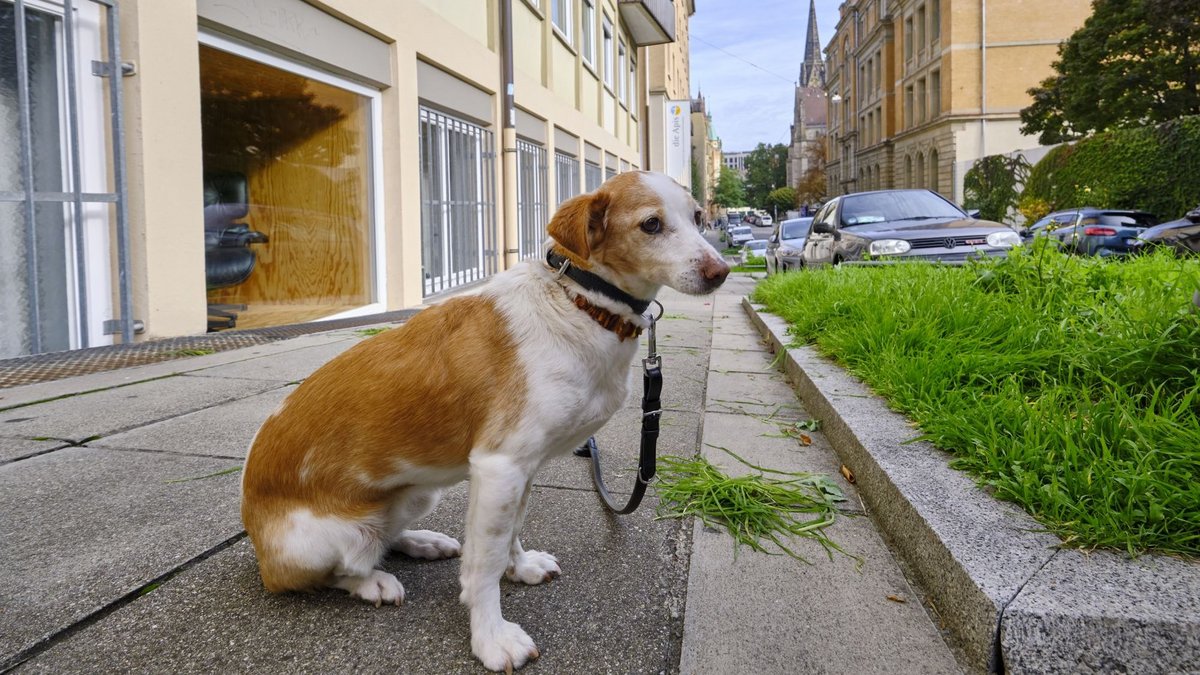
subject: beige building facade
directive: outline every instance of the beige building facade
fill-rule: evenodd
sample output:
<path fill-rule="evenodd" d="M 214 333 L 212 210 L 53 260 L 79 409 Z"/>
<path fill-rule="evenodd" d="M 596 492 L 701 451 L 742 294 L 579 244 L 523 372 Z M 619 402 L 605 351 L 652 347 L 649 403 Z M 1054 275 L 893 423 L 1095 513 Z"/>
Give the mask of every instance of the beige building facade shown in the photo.
<path fill-rule="evenodd" d="M 696 12 L 694 0 L 674 0 L 669 3 L 674 22 L 675 41 L 646 48 L 648 91 L 647 119 L 655 122 L 646 125 L 647 169 L 666 173 L 690 189 L 691 175 L 689 166 L 690 148 L 687 133 L 671 133 L 670 125 L 673 120 L 690 119 L 690 68 L 688 32 L 689 19 Z"/>
<path fill-rule="evenodd" d="M 715 216 L 715 208 L 712 202 L 722 163 L 721 141 L 716 132 L 711 115 L 707 110 L 706 102 L 702 94 L 691 101 L 691 136 L 690 140 L 692 175 L 693 180 L 692 193 L 705 210 L 707 219 L 712 220 Z"/>
<path fill-rule="evenodd" d="M 647 140 L 663 133 L 650 109 L 651 82 L 671 96 L 681 80 L 686 93 L 686 18 L 695 6 L 683 0 L 242 0 L 236 4 L 222 0 L 74 0 L 76 11 L 68 27 L 61 0 L 20 1 L 33 61 L 61 62 L 67 54 L 38 36 L 69 30 L 77 48 L 79 101 L 56 101 L 80 127 L 79 143 L 66 141 L 67 117 L 39 127 L 37 102 L 29 118 L 34 139 L 26 161 L 0 157 L 0 211 L 49 217 L 24 207 L 76 189 L 102 202 L 67 210 L 61 242 L 23 237 L 27 218 L 0 219 L 27 257 L 0 257 L 0 276 L 22 290 L 1 311 L 0 357 L 121 342 L 121 327 L 136 326 L 137 340 L 370 314 L 421 305 L 538 254 L 555 205 L 621 171 L 652 167 Z M 103 115 L 117 103 L 107 80 L 91 76 L 90 61 L 109 58 L 104 46 L 111 27 L 119 27 L 120 60 L 130 64 L 118 81 L 123 129 L 104 127 Z M 66 75 L 31 62 L 29 92 L 66 92 Z M 13 0 L 0 0 L 0 48 L 15 47 L 17 14 Z M 26 127 L 0 126 L 0 146 L 17 147 Z M 26 165 L 62 180 L 22 187 Z M 77 146 L 84 148 L 80 184 L 63 165 Z M 661 57 L 682 32 L 684 55 Z M 123 154 L 123 192 L 117 199 L 117 156 Z M 65 275 L 62 283 L 34 283 L 52 273 Z M 62 316 L 57 333 L 46 316 Z"/>
<path fill-rule="evenodd" d="M 1019 112 L 1032 101 L 1026 92 L 1051 74 L 1059 43 L 1068 38 L 1091 13 L 1089 0 L 1064 0 L 1052 3 L 987 0 L 848 0 L 841 5 L 838 27 L 826 50 L 828 105 L 828 158 L 826 170 L 831 194 L 890 188 L 928 187 L 961 204 L 963 174 L 983 156 L 1037 148 L 1036 137 L 1021 135 Z"/>

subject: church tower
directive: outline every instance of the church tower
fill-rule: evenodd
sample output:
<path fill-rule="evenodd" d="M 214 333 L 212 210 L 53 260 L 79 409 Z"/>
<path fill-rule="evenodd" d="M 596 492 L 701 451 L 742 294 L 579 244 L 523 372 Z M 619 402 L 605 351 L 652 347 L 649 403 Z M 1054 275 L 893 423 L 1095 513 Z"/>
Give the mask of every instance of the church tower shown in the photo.
<path fill-rule="evenodd" d="M 817 23 L 815 0 L 810 0 L 810 4 L 804 58 L 800 72 L 800 79 L 795 91 L 794 112 L 794 121 L 791 128 L 791 143 L 788 153 L 787 178 L 789 186 L 796 187 L 811 167 L 815 148 L 822 145 L 826 129 L 826 74 Z"/>
<path fill-rule="evenodd" d="M 815 0 L 810 0 L 810 5 L 807 29 L 807 35 L 803 62 L 801 68 L 799 84 L 802 87 L 814 87 L 823 89 L 826 83 L 825 74 L 825 64 L 821 54 L 821 49 L 815 4 Z"/>

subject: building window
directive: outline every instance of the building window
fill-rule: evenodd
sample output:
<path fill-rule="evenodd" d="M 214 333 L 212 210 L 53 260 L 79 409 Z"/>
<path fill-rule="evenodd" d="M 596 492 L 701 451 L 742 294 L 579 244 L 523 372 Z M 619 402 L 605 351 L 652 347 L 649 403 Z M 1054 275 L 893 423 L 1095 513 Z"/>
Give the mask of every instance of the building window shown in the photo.
<path fill-rule="evenodd" d="M 930 189 L 936 191 L 940 191 L 939 168 L 939 152 L 935 149 L 930 151 L 929 166 L 929 174 L 930 178 L 929 183 Z"/>
<path fill-rule="evenodd" d="M 926 51 L 926 7 L 923 5 L 917 9 L 916 18 L 916 23 L 915 27 L 916 31 L 915 39 L 918 51 L 923 55 Z"/>
<path fill-rule="evenodd" d="M 927 104 L 926 93 L 926 82 L 925 77 L 917 80 L 915 93 L 916 117 L 917 124 L 925 123 L 926 119 L 926 110 Z"/>
<path fill-rule="evenodd" d="M 905 187 L 910 188 L 914 187 L 913 182 L 913 162 L 911 156 L 906 156 L 905 161 Z"/>
<path fill-rule="evenodd" d="M 545 148 L 541 146 L 523 139 L 517 139 L 518 225 L 518 240 L 519 257 L 523 259 L 539 255 L 546 235 L 548 196 L 548 179 L 547 154 Z"/>
<path fill-rule="evenodd" d="M 874 80 L 877 94 L 882 94 L 883 89 L 882 70 L 882 52 L 877 50 L 874 62 L 875 67 Z"/>
<path fill-rule="evenodd" d="M 605 168 L 605 179 L 606 181 L 616 176 L 617 174 L 617 170 L 615 166 L 610 165 Z"/>
<path fill-rule="evenodd" d="M 905 128 L 911 128 L 914 124 L 914 90 L 912 85 L 908 85 L 905 90 Z"/>
<path fill-rule="evenodd" d="M 886 189 L 882 182 L 881 175 L 881 168 L 879 164 L 874 165 L 874 172 L 876 183 L 877 189 Z"/>
<path fill-rule="evenodd" d="M 372 121 L 379 116 L 379 93 L 219 38 L 201 36 L 199 67 L 207 285 L 210 317 L 226 318 L 222 305 L 246 306 L 235 316 L 237 328 L 293 323 L 339 315 L 378 301 L 374 190 L 377 136 Z"/>
<path fill-rule="evenodd" d="M 913 38 L 914 22 L 911 16 L 906 18 L 904 26 L 904 52 L 906 61 L 911 61 L 913 54 Z"/>
<path fill-rule="evenodd" d="M 883 123 L 882 106 L 876 108 L 875 115 L 875 123 L 876 125 L 875 136 L 878 142 L 883 140 Z"/>
<path fill-rule="evenodd" d="M 934 70 L 930 76 L 930 117 L 935 118 L 941 114 L 941 93 L 940 70 Z"/>
<path fill-rule="evenodd" d="M 582 0 L 580 45 L 582 59 L 590 67 L 595 68 L 595 17 L 594 0 Z"/>
<path fill-rule="evenodd" d="M 916 176 L 916 183 L 915 187 L 923 188 L 926 187 L 925 180 L 925 159 L 923 153 L 917 153 L 915 164 Z"/>
<path fill-rule="evenodd" d="M 602 21 L 602 53 L 601 57 L 602 61 L 602 75 L 605 86 L 611 90 L 613 87 L 613 26 L 610 19 L 605 15 Z"/>
<path fill-rule="evenodd" d="M 572 5 L 572 0 L 551 0 L 551 21 L 554 27 L 564 39 L 567 44 L 573 46 L 572 15 L 571 11 Z"/>
<path fill-rule="evenodd" d="M 426 296 L 485 278 L 496 272 L 494 183 L 495 169 L 492 133 L 482 127 L 421 107 L 419 111 L 420 133 L 423 291 Z"/>
<path fill-rule="evenodd" d="M 940 38 L 940 0 L 931 0 L 930 5 L 930 37 L 931 43 L 936 43 Z"/>
<path fill-rule="evenodd" d="M 556 165 L 556 197 L 559 204 L 579 194 L 580 188 L 580 167 L 579 160 L 575 157 L 559 151 L 555 155 Z"/>
<path fill-rule="evenodd" d="M 616 76 L 616 86 L 618 99 L 624 104 L 626 101 L 626 57 L 626 47 L 623 39 L 618 41 L 618 54 Z"/>
<path fill-rule="evenodd" d="M 631 56 L 629 64 L 628 77 L 628 89 L 629 109 L 637 116 L 636 110 L 638 103 L 638 85 L 636 69 L 636 62 Z"/>
<path fill-rule="evenodd" d="M 585 187 L 586 191 L 591 192 L 599 188 L 602 183 L 602 176 L 601 167 L 597 163 L 590 161 L 585 161 Z"/>

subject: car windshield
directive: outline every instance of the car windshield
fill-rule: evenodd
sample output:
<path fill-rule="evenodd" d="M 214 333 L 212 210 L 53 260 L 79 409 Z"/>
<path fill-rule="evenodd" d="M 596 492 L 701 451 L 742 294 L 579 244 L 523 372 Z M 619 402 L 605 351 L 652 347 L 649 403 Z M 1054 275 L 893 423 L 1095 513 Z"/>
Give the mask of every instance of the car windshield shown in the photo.
<path fill-rule="evenodd" d="M 765 249 L 767 244 L 766 240 L 753 240 L 744 245 L 748 248 L 754 250 L 761 249 Z"/>
<path fill-rule="evenodd" d="M 734 234 L 751 234 L 752 232 L 751 228 L 747 226 L 742 226 L 738 227 L 732 228 L 731 233 Z"/>
<path fill-rule="evenodd" d="M 812 222 L 812 218 L 805 218 L 803 219 L 786 221 L 781 224 L 781 239 L 795 239 L 802 238 L 807 236 Z"/>
<path fill-rule="evenodd" d="M 1104 213 L 1099 215 L 1097 219 L 1099 224 L 1111 226 L 1124 227 L 1150 227 L 1157 224 L 1157 220 L 1153 215 L 1146 213 Z M 1083 224 L 1092 224 L 1087 222 L 1086 218 Z"/>
<path fill-rule="evenodd" d="M 920 190 L 865 193 L 845 197 L 842 202 L 841 219 L 844 227 L 883 222 L 951 218 L 962 218 L 966 215 L 952 204 L 931 192 Z"/>

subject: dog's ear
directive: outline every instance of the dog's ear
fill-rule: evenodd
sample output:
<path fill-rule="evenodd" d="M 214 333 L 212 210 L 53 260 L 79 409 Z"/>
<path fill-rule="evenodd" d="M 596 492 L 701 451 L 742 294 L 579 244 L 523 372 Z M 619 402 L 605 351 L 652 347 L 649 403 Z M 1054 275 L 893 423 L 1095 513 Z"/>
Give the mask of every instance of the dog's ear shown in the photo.
<path fill-rule="evenodd" d="M 603 241 L 605 228 L 605 219 L 609 198 L 607 193 L 595 192 L 576 196 L 566 201 L 559 207 L 547 227 L 547 232 L 569 256 L 574 264 L 585 266 L 593 248 Z"/>

